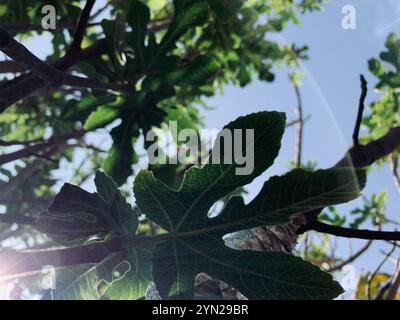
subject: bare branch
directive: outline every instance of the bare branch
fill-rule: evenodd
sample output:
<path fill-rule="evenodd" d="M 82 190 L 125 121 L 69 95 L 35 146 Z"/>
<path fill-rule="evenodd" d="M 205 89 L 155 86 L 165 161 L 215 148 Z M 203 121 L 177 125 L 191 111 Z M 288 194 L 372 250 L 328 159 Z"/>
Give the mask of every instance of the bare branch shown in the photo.
<path fill-rule="evenodd" d="M 389 157 L 390 165 L 394 182 L 397 190 L 400 194 L 400 178 L 398 172 L 398 165 L 397 160 L 398 162 L 397 156 L 395 156 L 392 152 Z"/>
<path fill-rule="evenodd" d="M 290 121 L 286 123 L 285 128 L 287 128 L 291 127 L 295 125 L 300 121 L 299 119 L 295 119 L 295 120 Z M 308 121 L 311 117 L 309 115 L 305 117 L 303 119 L 303 124 Z"/>
<path fill-rule="evenodd" d="M 3 185 L 0 186 L 0 201 L 6 200 L 7 199 L 12 195 L 14 191 L 20 187 L 27 179 L 43 165 L 43 160 L 39 159 L 36 159 L 36 160 L 29 164 L 18 173 L 18 175 L 13 178 L 7 183 Z"/>
<path fill-rule="evenodd" d="M 85 130 L 81 129 L 77 129 L 62 135 L 56 136 L 49 139 L 43 142 L 38 143 L 16 151 L 8 154 L 0 155 L 0 165 L 16 160 L 26 158 L 48 150 L 48 149 L 63 143 L 71 139 L 77 139 L 82 137 L 86 132 Z"/>
<path fill-rule="evenodd" d="M 8 107 L 22 99 L 32 94 L 36 91 L 46 86 L 46 81 L 32 74 L 28 74 L 9 81 L 4 85 L 0 87 L 0 113 L 4 111 Z M 65 56 L 57 60 L 53 63 L 51 65 L 58 70 L 65 71 L 74 65 L 82 61 L 96 57 L 104 53 L 105 47 L 105 40 L 101 39 L 94 44 L 92 46 L 80 51 L 76 54 L 72 56 Z"/>
<path fill-rule="evenodd" d="M 360 145 L 357 147 L 350 150 L 347 155 L 340 160 L 336 165 L 337 167 L 350 166 L 354 166 L 355 168 L 359 168 L 366 167 L 372 164 L 376 161 L 390 154 L 395 150 L 399 148 L 400 144 L 400 127 L 394 127 L 389 130 L 387 134 L 379 139 L 372 141 L 366 145 Z"/>
<path fill-rule="evenodd" d="M 387 300 L 395 300 L 396 296 L 400 286 L 400 267 L 398 264 L 397 269 L 392 282 L 388 290 L 387 294 L 385 298 Z"/>
<path fill-rule="evenodd" d="M 369 240 L 400 240 L 400 232 L 394 231 L 380 231 L 366 230 L 347 228 L 336 226 L 326 224 L 319 221 L 313 221 L 308 223 L 302 228 L 302 232 L 312 230 L 341 237 L 350 238 L 364 239 Z"/>
<path fill-rule="evenodd" d="M 0 36 L 8 39 L 3 41 L 6 45 L 2 46 L 0 42 L 0 49 L 10 57 L 19 63 L 52 86 L 57 87 L 64 85 L 75 87 L 89 88 L 93 89 L 102 90 L 129 91 L 128 87 L 125 85 L 104 83 L 96 79 L 85 78 L 68 74 L 61 71 L 41 60 L 33 54 L 24 46 L 12 38 L 5 30 L 0 27 Z"/>
<path fill-rule="evenodd" d="M 295 160 L 295 167 L 298 168 L 301 166 L 302 147 L 303 133 L 303 124 L 304 124 L 303 120 L 302 101 L 300 92 L 299 87 L 295 84 L 293 84 L 294 86 L 295 91 L 297 100 L 297 104 L 296 111 L 298 117 L 298 121 L 296 124 L 296 139 Z"/>
<path fill-rule="evenodd" d="M 60 79 L 59 73 L 56 69 L 45 63 L 33 54 L 24 46 L 17 41 L 4 29 L 0 27 L 0 49 L 8 56 L 12 59 L 20 64 L 24 67 L 33 71 L 37 76 L 51 84 L 58 86 Z"/>
<path fill-rule="evenodd" d="M 16 62 L 11 60 L 6 60 L 8 61 L 0 61 L 0 73 L 17 73 L 21 72 L 25 70 L 20 64 Z"/>
<path fill-rule="evenodd" d="M 328 272 L 333 272 L 341 270 L 344 267 L 348 264 L 353 262 L 361 256 L 361 255 L 367 251 L 373 242 L 373 240 L 369 240 L 361 249 L 344 261 L 336 265 L 331 267 L 326 270 Z"/>
<path fill-rule="evenodd" d="M 66 54 L 67 56 L 69 55 L 73 55 L 77 52 L 81 50 L 81 45 L 83 38 L 85 34 L 86 28 L 90 17 L 90 13 L 94 5 L 95 1 L 96 0 L 87 0 L 83 10 L 77 24 L 74 34 L 72 43 Z"/>
<path fill-rule="evenodd" d="M 371 300 L 371 292 L 372 282 L 375 277 L 380 270 L 384 264 L 389 258 L 395 250 L 397 246 L 393 246 L 391 250 L 386 254 L 384 258 L 380 263 L 373 273 L 369 276 L 368 281 L 368 291 L 367 295 L 369 300 Z"/>
<path fill-rule="evenodd" d="M 359 134 L 364 108 L 364 103 L 367 93 L 367 83 L 363 75 L 360 75 L 361 87 L 362 90 L 361 95 L 359 101 L 359 105 L 357 117 L 355 126 L 353 134 L 353 144 L 356 148 L 359 144 Z"/>
<path fill-rule="evenodd" d="M 0 140 L 0 146 L 4 147 L 18 145 L 22 145 L 27 146 L 33 143 L 39 142 L 44 140 L 40 138 L 39 139 L 35 139 L 26 141 L 14 140 L 8 141 Z"/>

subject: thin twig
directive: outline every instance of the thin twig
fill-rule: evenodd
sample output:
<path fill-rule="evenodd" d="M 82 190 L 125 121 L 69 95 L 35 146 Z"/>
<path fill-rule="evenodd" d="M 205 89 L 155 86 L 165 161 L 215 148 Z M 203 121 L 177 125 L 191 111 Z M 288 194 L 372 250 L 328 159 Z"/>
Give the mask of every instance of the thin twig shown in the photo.
<path fill-rule="evenodd" d="M 383 265 L 396 249 L 396 246 L 393 246 L 391 250 L 385 256 L 378 266 L 369 278 L 368 281 L 368 293 L 367 295 L 369 300 L 371 300 L 371 287 L 372 281 Z"/>
<path fill-rule="evenodd" d="M 397 190 L 400 194 L 400 178 L 398 172 L 398 162 L 397 156 L 395 156 L 392 152 L 389 157 L 390 165 L 393 178 Z"/>
<path fill-rule="evenodd" d="M 12 140 L 8 141 L 0 140 L 0 146 L 5 147 L 19 145 L 28 146 L 28 145 L 42 141 L 44 140 L 41 138 L 37 138 L 39 139 L 26 140 L 28 141 Z"/>
<path fill-rule="evenodd" d="M 362 92 L 360 97 L 359 102 L 358 112 L 353 134 L 353 143 L 354 147 L 360 146 L 359 145 L 359 133 L 362 120 L 362 118 L 364 110 L 364 102 L 367 95 L 367 83 L 363 75 L 360 75 L 361 87 Z"/>
<path fill-rule="evenodd" d="M 400 286 L 400 266 L 398 265 L 392 282 L 387 292 L 387 294 L 385 298 L 387 300 L 395 300 L 396 296 Z"/>
<path fill-rule="evenodd" d="M 100 8 L 91 16 L 91 20 L 93 21 L 94 20 L 98 17 L 105 11 L 107 10 L 111 3 L 111 1 L 108 1 L 104 6 Z"/>
<path fill-rule="evenodd" d="M 299 121 L 299 119 L 295 119 L 295 120 L 290 121 L 285 124 L 285 128 L 288 128 L 292 126 L 297 124 Z M 308 116 L 304 117 L 303 120 L 303 124 L 307 122 L 311 117 L 309 114 Z"/>
<path fill-rule="evenodd" d="M 299 87 L 295 84 L 293 84 L 294 88 L 296 94 L 297 102 L 296 112 L 298 117 L 298 121 L 296 124 L 296 137 L 295 158 L 295 167 L 298 168 L 301 166 L 302 147 L 303 139 L 303 124 L 304 124 L 303 120 L 302 101 Z"/>
<path fill-rule="evenodd" d="M 326 270 L 328 272 L 334 272 L 342 269 L 342 268 L 350 263 L 354 262 L 357 259 L 364 253 L 367 251 L 373 242 L 373 240 L 369 240 L 359 251 L 349 257 L 349 258 L 342 262 L 336 265 L 331 267 Z"/>

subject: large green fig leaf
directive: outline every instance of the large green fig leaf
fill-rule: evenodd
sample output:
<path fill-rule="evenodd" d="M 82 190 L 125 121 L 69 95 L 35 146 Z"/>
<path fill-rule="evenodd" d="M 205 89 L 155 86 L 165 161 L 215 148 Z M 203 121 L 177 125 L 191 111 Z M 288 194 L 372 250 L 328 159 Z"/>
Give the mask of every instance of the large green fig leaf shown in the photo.
<path fill-rule="evenodd" d="M 255 168 L 251 174 L 242 176 L 236 175 L 237 164 L 213 164 L 212 157 L 202 168 L 194 167 L 186 172 L 181 187 L 177 190 L 171 189 L 155 178 L 151 172 L 141 171 L 136 178 L 134 189 L 137 204 L 143 213 L 170 233 L 170 239 L 156 245 L 153 261 L 153 276 L 160 294 L 165 298 L 193 298 L 194 276 L 202 271 L 231 284 L 237 289 L 252 299 L 296 298 L 333 298 L 342 292 L 341 288 L 331 277 L 314 266 L 291 255 L 278 252 L 253 252 L 230 249 L 224 245 L 222 237 L 228 233 L 261 225 L 280 224 L 287 223 L 293 214 L 349 201 L 359 196 L 359 192 L 365 183 L 364 172 L 356 173 L 348 168 L 321 170 L 312 173 L 304 170 L 295 170 L 282 177 L 274 177 L 267 181 L 259 194 L 246 206 L 241 197 L 235 197 L 230 200 L 223 211 L 215 218 L 207 218 L 208 211 L 215 202 L 241 186 L 250 182 L 272 164 L 279 151 L 280 142 L 284 128 L 285 118 L 282 114 L 274 112 L 262 112 L 239 118 L 224 127 L 231 129 L 254 129 L 254 146 L 244 145 L 247 152 L 253 147 Z M 225 149 L 221 148 L 221 160 Z"/>

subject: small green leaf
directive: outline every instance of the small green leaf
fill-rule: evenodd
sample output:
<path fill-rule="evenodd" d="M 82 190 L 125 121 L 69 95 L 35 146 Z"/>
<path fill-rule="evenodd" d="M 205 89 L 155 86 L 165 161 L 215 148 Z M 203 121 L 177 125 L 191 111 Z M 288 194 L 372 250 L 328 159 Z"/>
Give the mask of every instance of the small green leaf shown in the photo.
<path fill-rule="evenodd" d="M 193 0 L 174 0 L 174 5 L 175 11 L 174 16 L 172 20 L 166 33 L 162 39 L 159 48 L 158 55 L 162 54 L 166 51 L 170 50 L 175 43 L 175 41 L 189 30 L 197 26 L 204 24 L 207 20 L 209 16 L 208 13 L 207 3 L 203 0 L 191 1 Z"/>
<path fill-rule="evenodd" d="M 88 118 L 87 119 L 84 125 L 84 129 L 89 131 L 94 129 L 101 128 L 109 124 L 117 118 L 119 114 L 119 111 L 114 108 L 103 106 L 105 107 L 99 107 L 96 111 L 92 112 Z"/>

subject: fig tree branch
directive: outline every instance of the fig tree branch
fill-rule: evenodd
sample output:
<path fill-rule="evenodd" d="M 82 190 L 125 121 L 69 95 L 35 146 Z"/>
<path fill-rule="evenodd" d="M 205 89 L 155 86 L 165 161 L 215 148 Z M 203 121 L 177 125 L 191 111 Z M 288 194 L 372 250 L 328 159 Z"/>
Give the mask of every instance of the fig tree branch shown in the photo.
<path fill-rule="evenodd" d="M 296 95 L 297 103 L 296 112 L 298 121 L 296 124 L 296 135 L 295 162 L 295 167 L 298 168 L 301 166 L 302 147 L 303 133 L 303 129 L 304 123 L 303 118 L 302 101 L 299 87 L 294 82 L 293 84 Z"/>
<path fill-rule="evenodd" d="M 17 41 L 5 30 L 0 27 L 0 49 L 12 59 L 31 71 L 40 78 L 45 81 L 50 85 L 54 87 L 59 87 L 65 85 L 73 87 L 89 88 L 93 89 L 102 90 L 129 91 L 127 86 L 119 84 L 108 83 L 104 83 L 96 79 L 86 78 L 67 74 L 44 62 L 30 52 L 27 48 Z M 67 53 L 67 57 L 75 54 L 80 49 L 74 49 L 71 54 Z"/>
<path fill-rule="evenodd" d="M 31 95 L 36 91 L 46 86 L 47 82 L 33 74 L 27 74 L 29 75 L 24 75 L 10 81 L 0 87 L 0 113 L 13 104 L 26 97 Z M 91 46 L 78 52 L 78 53 L 72 56 L 65 56 L 50 64 L 58 70 L 65 71 L 79 62 L 99 56 L 104 53 L 105 47 L 105 39 L 101 39 Z"/>
<path fill-rule="evenodd" d="M 383 231 L 367 230 L 347 228 L 326 224 L 319 221 L 312 221 L 314 222 L 309 222 L 304 226 L 302 230 L 303 232 L 312 230 L 324 233 L 341 237 L 350 238 L 364 239 L 369 240 L 389 240 L 396 241 L 400 240 L 400 232 L 394 231 Z"/>
<path fill-rule="evenodd" d="M 90 16 L 90 13 L 94 5 L 96 0 L 87 0 L 79 19 L 73 36 L 73 41 L 66 54 L 67 56 L 76 54 L 77 52 L 81 50 L 81 46 L 89 20 Z"/>
<path fill-rule="evenodd" d="M 48 150 L 48 149 L 63 143 L 71 139 L 78 139 L 82 137 L 86 132 L 86 131 L 82 129 L 78 129 L 58 136 L 55 136 L 45 141 L 25 147 L 25 148 L 9 153 L 8 154 L 0 155 L 0 165 L 16 160 L 26 158 Z"/>
<path fill-rule="evenodd" d="M 359 105 L 356 122 L 353 134 L 353 143 L 354 147 L 355 147 L 359 145 L 359 133 L 362 120 L 362 118 L 364 110 L 364 105 L 365 99 L 367 95 L 367 83 L 363 75 L 360 75 L 361 87 L 362 92 L 361 93 L 359 101 Z"/>

